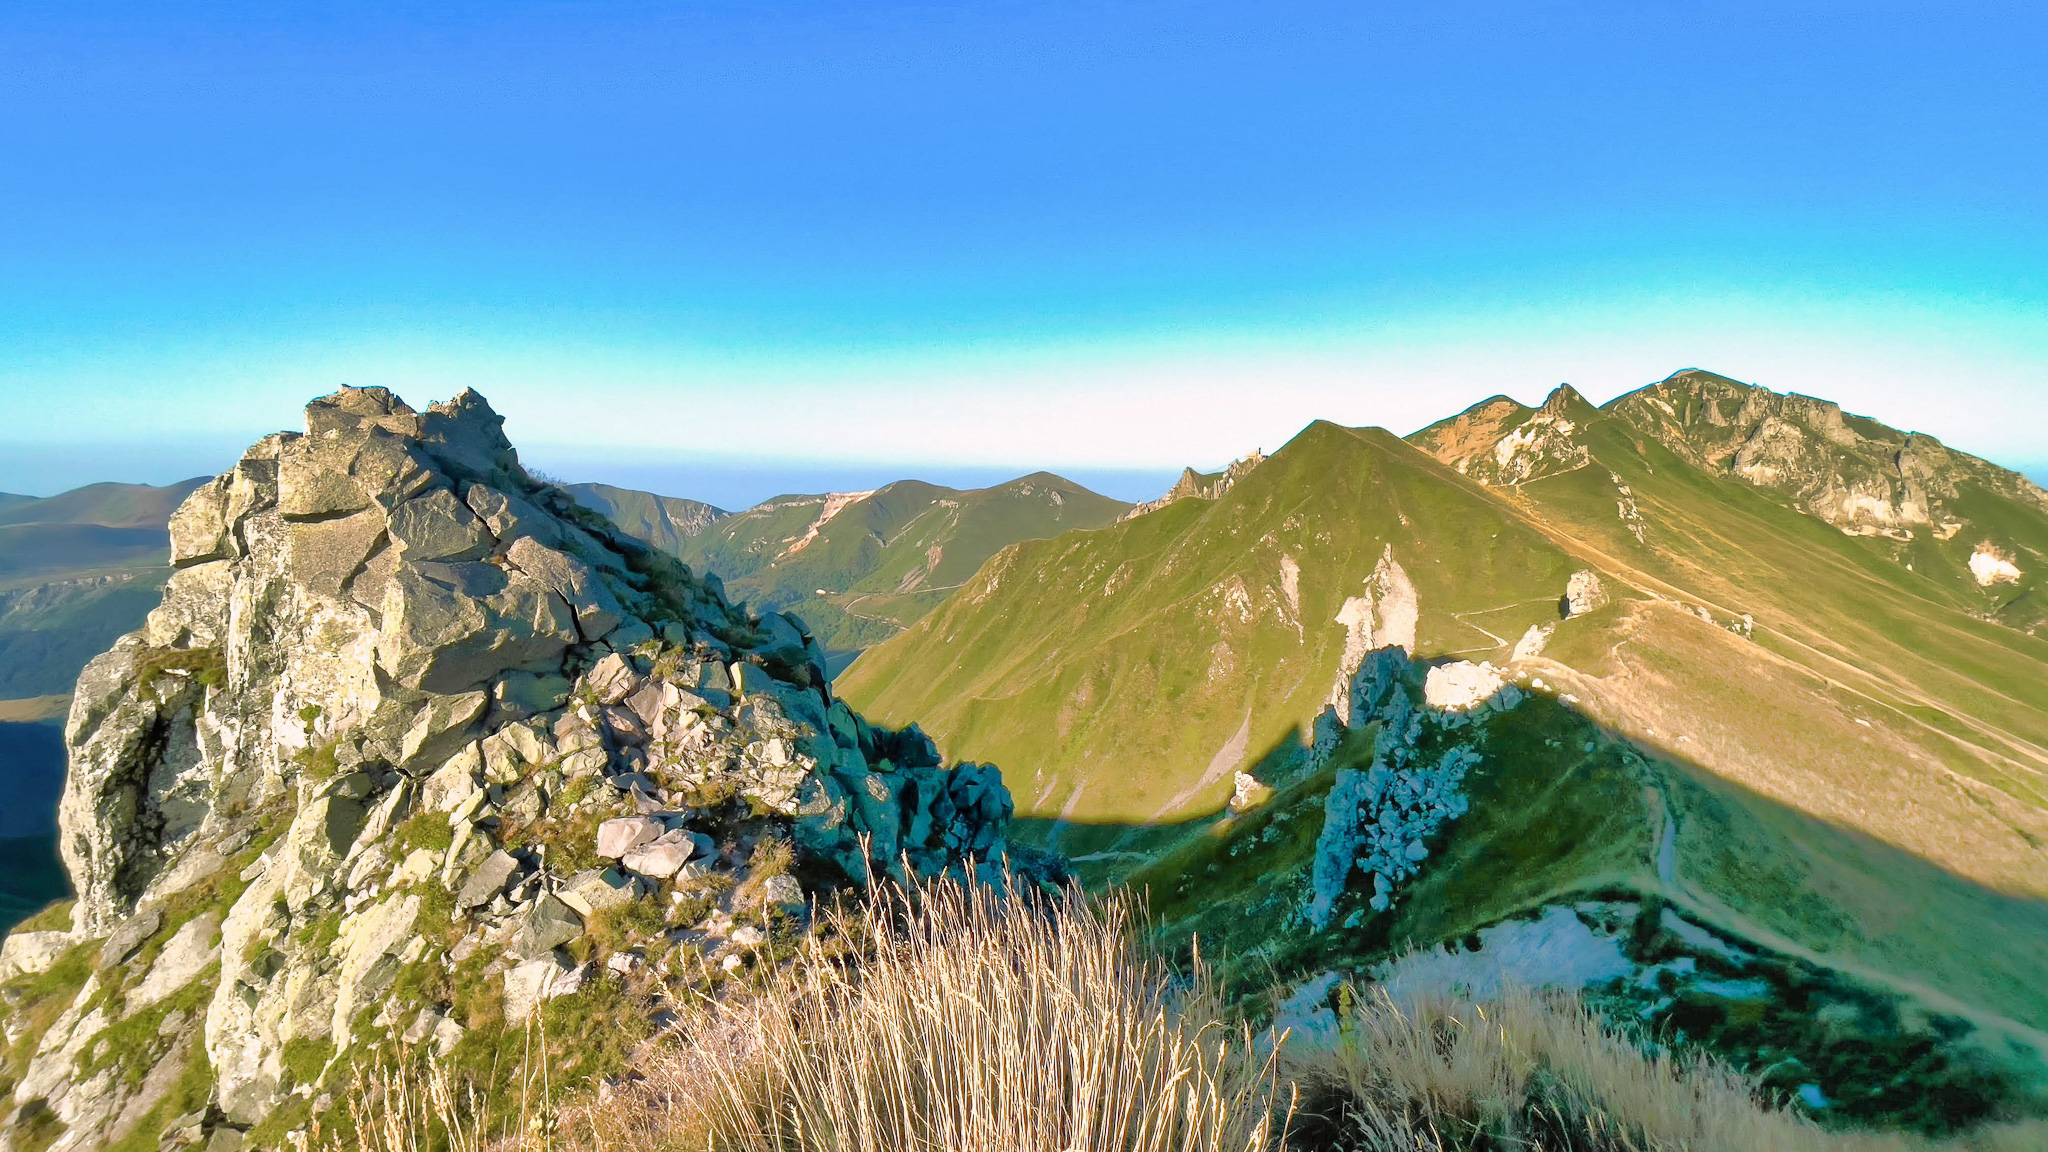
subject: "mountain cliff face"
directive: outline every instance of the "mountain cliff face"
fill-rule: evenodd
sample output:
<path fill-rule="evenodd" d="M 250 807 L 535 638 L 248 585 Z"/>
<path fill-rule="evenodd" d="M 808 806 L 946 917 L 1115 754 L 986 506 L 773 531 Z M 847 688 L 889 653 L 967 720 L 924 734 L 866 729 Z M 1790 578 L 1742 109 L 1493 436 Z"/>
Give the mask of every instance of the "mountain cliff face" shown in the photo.
<path fill-rule="evenodd" d="M 172 573 L 159 607 L 80 676 L 66 732 L 71 762 L 59 820 L 77 903 L 27 925 L 6 942 L 9 1141 L 77 1149 L 197 1141 L 270 1145 L 320 1107 L 350 1058 L 400 1035 L 488 1068 L 509 1030 L 556 997 L 589 999 L 624 981 L 655 1006 L 679 983 L 713 984 L 802 919 L 807 891 L 907 866 L 921 873 L 992 867 L 1005 856 L 1010 797 L 993 767 L 943 764 L 921 733 L 872 727 L 832 695 L 819 646 L 796 619 L 736 609 L 719 587 L 524 474 L 494 412 L 473 392 L 418 413 L 383 389 L 347 389 L 308 406 L 305 433 L 272 435 L 188 499 L 170 520 Z M 602 1028 L 627 1045 L 650 1026 L 637 1009 Z"/>

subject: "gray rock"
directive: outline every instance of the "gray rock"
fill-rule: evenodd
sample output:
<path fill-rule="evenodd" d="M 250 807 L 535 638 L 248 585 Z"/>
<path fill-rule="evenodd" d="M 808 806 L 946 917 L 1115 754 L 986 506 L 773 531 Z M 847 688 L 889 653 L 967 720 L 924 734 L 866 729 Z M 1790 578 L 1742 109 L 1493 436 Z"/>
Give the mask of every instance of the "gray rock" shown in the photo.
<path fill-rule="evenodd" d="M 399 505 L 389 514 L 389 533 L 409 562 L 467 560 L 476 559 L 488 552 L 494 541 L 477 516 L 448 489 L 434 488 Z"/>
<path fill-rule="evenodd" d="M 767 670 L 759 665 L 750 663 L 736 663 L 732 669 L 732 681 L 736 695 L 743 697 L 772 692 L 777 684 Z"/>
<path fill-rule="evenodd" d="M 698 846 L 692 833 L 682 830 L 675 830 L 663 834 L 652 841 L 634 848 L 622 855 L 621 863 L 635 873 L 654 879 L 668 879 L 681 870 L 698 852 Z"/>
<path fill-rule="evenodd" d="M 542 895 L 530 905 L 521 918 L 512 939 L 511 949 L 525 961 L 547 956 L 552 950 L 581 936 L 584 931 L 583 918 L 563 901 L 551 895 Z"/>
<path fill-rule="evenodd" d="M 465 909 L 485 904 L 502 892 L 520 868 L 520 860 L 501 849 L 492 853 L 464 883 L 456 898 L 457 907 Z"/>
<path fill-rule="evenodd" d="M 420 784 L 420 805 L 430 811 L 453 812 L 479 790 L 478 778 L 481 774 L 484 761 L 478 745 L 471 743 L 458 751 Z"/>
<path fill-rule="evenodd" d="M 640 690 L 641 679 L 625 656 L 612 652 L 591 666 L 584 674 L 584 685 L 604 706 L 619 703 Z"/>
<path fill-rule="evenodd" d="M 0 947 L 0 983 L 20 975 L 40 973 L 48 970 L 77 941 L 70 933 L 61 931 L 16 932 L 9 935 Z"/>
<path fill-rule="evenodd" d="M 215 479 L 192 492 L 173 514 L 168 524 L 172 566 L 181 568 L 203 562 L 228 558 L 229 552 L 226 513 L 229 485 L 227 476 Z"/>
<path fill-rule="evenodd" d="M 761 895 L 763 903 L 790 909 L 803 908 L 806 903 L 804 894 L 796 878 L 785 873 L 767 878 L 761 886 Z"/>
<path fill-rule="evenodd" d="M 599 640 L 612 631 L 623 621 L 625 613 L 615 597 L 589 566 L 581 560 L 545 546 L 530 537 L 522 537 L 513 542 L 505 555 L 515 567 L 558 595 L 573 611 L 577 628 L 584 640 Z"/>
<path fill-rule="evenodd" d="M 1588 569 L 1575 572 L 1569 579 L 1563 601 L 1563 613 L 1567 618 L 1584 616 L 1608 604 L 1608 596 L 1596 572 Z"/>
<path fill-rule="evenodd" d="M 581 983 L 573 980 L 572 974 L 577 971 L 569 961 L 556 952 L 547 951 L 505 972 L 504 1014 L 507 1021 L 516 1024 L 525 1023 L 545 1001 L 575 990 Z"/>
<path fill-rule="evenodd" d="M 635 882 L 611 868 L 588 870 L 566 880 L 554 894 L 562 903 L 587 917 L 609 908 L 629 903 L 639 895 Z"/>
<path fill-rule="evenodd" d="M 160 905 L 151 903 L 142 905 L 117 925 L 109 935 L 101 950 L 101 963 L 103 967 L 110 967 L 124 963 L 137 952 L 143 943 L 158 932 L 164 923 Z"/>
<path fill-rule="evenodd" d="M 620 859 L 631 850 L 653 841 L 665 833 L 665 826 L 661 820 L 646 816 L 632 816 L 606 820 L 598 826 L 595 850 L 597 855 L 609 859 Z"/>
<path fill-rule="evenodd" d="M 127 1011 L 134 1012 L 158 1002 L 185 986 L 212 962 L 219 952 L 218 940 L 221 918 L 218 912 L 209 912 L 185 923 L 166 943 L 142 981 L 131 991 L 127 999 Z"/>

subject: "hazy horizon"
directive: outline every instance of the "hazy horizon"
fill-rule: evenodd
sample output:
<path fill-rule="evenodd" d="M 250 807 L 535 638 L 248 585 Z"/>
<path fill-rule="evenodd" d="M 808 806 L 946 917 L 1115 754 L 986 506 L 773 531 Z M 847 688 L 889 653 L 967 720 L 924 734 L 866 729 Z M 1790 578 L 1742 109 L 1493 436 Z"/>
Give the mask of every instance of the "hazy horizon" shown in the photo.
<path fill-rule="evenodd" d="M 272 5 L 25 2 L 0 11 L 0 131 L 13 175 L 0 178 L 0 400 L 14 488 L 29 454 L 53 477 L 78 442 L 157 446 L 125 467 L 170 480 L 296 419 L 300 404 L 343 383 L 388 385 L 419 404 L 475 385 L 508 415 L 513 440 L 535 457 L 840 462 L 898 469 L 1176 470 L 1272 448 L 1313 418 L 1410 430 L 1497 391 L 1531 402 L 1565 379 L 1598 402 L 1687 366 L 1814 396 L 2003 463 L 2048 457 L 2047 153 L 2030 145 L 2048 112 L 2047 11 L 1837 4 L 1368 6 L 1149 0 L 1084 6 L 420 4 L 383 12 Z"/>

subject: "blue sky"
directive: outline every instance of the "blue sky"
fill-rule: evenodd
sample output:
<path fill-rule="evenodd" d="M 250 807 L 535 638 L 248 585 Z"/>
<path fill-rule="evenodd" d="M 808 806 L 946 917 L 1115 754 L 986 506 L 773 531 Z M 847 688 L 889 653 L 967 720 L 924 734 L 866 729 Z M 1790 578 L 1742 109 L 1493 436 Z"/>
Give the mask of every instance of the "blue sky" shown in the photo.
<path fill-rule="evenodd" d="M 1496 391 L 1533 401 L 1566 379 L 1599 401 L 1688 365 L 1812 394 L 2039 474 L 2048 454 L 2048 80 L 2037 63 L 2048 25 L 2040 5 L 1535 3 L 423 4 L 52 4 L 13 0 L 0 25 L 0 490 L 49 491 L 93 479 L 160 480 L 220 468 L 254 435 L 295 424 L 302 401 L 342 383 L 390 385 L 419 403 L 474 385 L 499 406 L 527 457 L 570 478 L 641 479 L 724 500 L 900 473 L 964 480 L 1045 466 L 1147 490 L 1169 469 L 1272 448 L 1316 416 L 1409 430 Z"/>

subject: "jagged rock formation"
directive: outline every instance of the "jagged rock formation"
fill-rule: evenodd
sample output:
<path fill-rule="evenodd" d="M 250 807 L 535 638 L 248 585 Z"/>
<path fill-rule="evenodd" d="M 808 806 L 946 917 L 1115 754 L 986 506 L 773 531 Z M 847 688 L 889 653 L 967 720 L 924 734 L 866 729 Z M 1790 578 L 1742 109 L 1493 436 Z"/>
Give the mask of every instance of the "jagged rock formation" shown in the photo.
<path fill-rule="evenodd" d="M 1265 460 L 1265 455 L 1258 450 L 1249 455 L 1234 461 L 1219 473 L 1207 474 L 1199 473 L 1190 467 L 1186 468 L 1173 486 L 1160 498 L 1133 506 L 1120 519 L 1128 520 L 1165 507 L 1181 499 L 1192 498 L 1214 500 L 1221 498 L 1235 483 Z"/>
<path fill-rule="evenodd" d="M 1572 471 L 1588 466 L 1591 457 L 1577 436 L 1597 410 L 1569 385 L 1559 385 L 1539 409 L 1529 409 L 1507 397 L 1496 396 L 1416 434 L 1413 442 L 1463 474 L 1488 485 L 1515 485 Z"/>
<path fill-rule="evenodd" d="M 1968 519 L 1954 507 L 1959 483 L 1972 481 L 2048 512 L 2048 493 L 2022 476 L 1947 447 L 1925 434 L 1899 432 L 1864 418 L 1847 414 L 1835 403 L 1796 394 L 1782 394 L 1696 370 L 1687 370 L 1626 396 L 1611 406 L 1615 414 L 1699 467 L 1731 473 L 1756 486 L 1786 493 L 1807 512 L 1851 534 L 1910 537 L 1918 529 L 1945 541 L 1964 529 Z"/>
<path fill-rule="evenodd" d="M 832 695 L 820 647 L 794 617 L 751 615 L 727 602 L 719 582 L 643 546 L 520 467 L 499 418 L 475 392 L 417 413 L 384 389 L 347 389 L 308 406 L 305 433 L 270 436 L 185 502 L 170 523 L 174 571 L 158 609 L 81 675 L 67 729 L 72 768 L 61 808 L 63 851 L 79 896 L 66 933 L 8 949 L 13 967 L 87 975 L 8 1017 L 9 1039 L 34 1051 L 12 1093 L 11 1132 L 54 1121 L 58 1148 L 96 1148 L 155 1122 L 196 1067 L 213 1086 L 168 1132 L 234 1133 L 308 1098 L 349 1051 L 398 1032 L 453 1050 L 468 1020 L 517 1018 L 605 972 L 652 968 L 655 981 L 736 966 L 804 901 L 803 887 L 860 881 L 876 870 L 994 869 L 1005 857 L 1010 797 L 994 767 L 944 764 L 920 731 L 874 728 Z M 483 1012 L 447 977 L 454 970 L 503 993 L 503 1013 Z M 161 1016 L 149 1043 L 110 1052 L 107 1029 Z"/>

